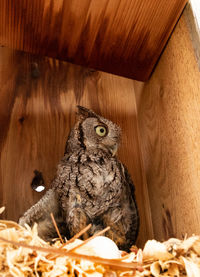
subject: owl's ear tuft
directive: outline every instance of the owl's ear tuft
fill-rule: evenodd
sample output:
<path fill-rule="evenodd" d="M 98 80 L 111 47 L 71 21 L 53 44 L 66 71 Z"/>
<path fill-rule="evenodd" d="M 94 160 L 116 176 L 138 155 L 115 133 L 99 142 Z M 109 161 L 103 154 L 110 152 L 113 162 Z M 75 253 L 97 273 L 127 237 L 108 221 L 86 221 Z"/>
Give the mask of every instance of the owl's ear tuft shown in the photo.
<path fill-rule="evenodd" d="M 77 115 L 81 117 L 82 118 L 94 117 L 98 117 L 97 114 L 96 115 L 93 111 L 81 106 L 77 105 L 78 110 Z"/>

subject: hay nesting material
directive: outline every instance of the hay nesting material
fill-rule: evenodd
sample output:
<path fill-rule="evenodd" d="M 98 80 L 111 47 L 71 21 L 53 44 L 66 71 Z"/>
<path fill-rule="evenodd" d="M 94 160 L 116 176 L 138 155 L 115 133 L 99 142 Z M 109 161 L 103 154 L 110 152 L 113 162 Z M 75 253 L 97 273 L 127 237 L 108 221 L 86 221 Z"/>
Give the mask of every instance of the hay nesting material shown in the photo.
<path fill-rule="evenodd" d="M 84 232 L 84 230 L 69 241 L 62 243 L 59 238 L 51 245 L 43 240 L 38 236 L 36 223 L 31 229 L 29 226 L 23 227 L 12 221 L 0 220 L 0 276 L 5 277 L 15 276 L 30 277 L 34 276 L 41 277 L 67 276 L 76 277 L 99 277 L 134 276 L 138 277 L 143 276 L 149 277 L 168 276 L 184 276 L 195 277 L 200 276 L 200 236 L 193 236 L 182 241 L 177 239 L 171 239 L 163 243 L 152 240 L 147 242 L 143 250 L 133 247 L 132 252 L 128 254 L 119 251 L 113 242 L 107 241 L 107 239 L 99 237 L 96 241 L 101 241 L 100 245 L 104 245 L 106 254 L 110 249 L 111 257 L 119 257 L 116 259 L 106 259 L 104 253 L 100 252 L 94 237 L 91 238 L 87 241 L 83 241 L 77 238 Z M 86 229 L 90 228 L 89 225 Z"/>

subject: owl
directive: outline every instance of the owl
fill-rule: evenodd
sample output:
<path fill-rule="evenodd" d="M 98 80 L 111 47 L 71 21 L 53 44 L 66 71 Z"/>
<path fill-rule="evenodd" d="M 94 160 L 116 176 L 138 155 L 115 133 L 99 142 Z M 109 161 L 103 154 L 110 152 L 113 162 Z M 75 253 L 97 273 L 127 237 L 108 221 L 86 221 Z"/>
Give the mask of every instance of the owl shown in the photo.
<path fill-rule="evenodd" d="M 49 213 L 53 213 L 60 231 L 65 237 L 69 238 L 73 236 L 85 227 L 91 222 L 92 228 L 85 234 L 85 238 L 92 235 L 110 225 L 110 230 L 106 232 L 106 236 L 115 241 L 119 248 L 128 251 L 135 242 L 137 237 L 139 225 L 139 216 L 134 193 L 134 186 L 126 167 L 117 159 L 116 154 L 120 141 L 120 128 L 115 124 L 109 120 L 84 107 L 78 106 L 77 119 L 74 126 L 69 135 L 66 144 L 64 156 L 59 163 L 56 176 L 52 183 L 51 187 L 42 198 L 23 215 L 19 220 L 19 224 L 23 225 L 26 223 L 30 225 L 37 221 L 39 235 L 46 239 L 56 236 L 54 227 Z"/>

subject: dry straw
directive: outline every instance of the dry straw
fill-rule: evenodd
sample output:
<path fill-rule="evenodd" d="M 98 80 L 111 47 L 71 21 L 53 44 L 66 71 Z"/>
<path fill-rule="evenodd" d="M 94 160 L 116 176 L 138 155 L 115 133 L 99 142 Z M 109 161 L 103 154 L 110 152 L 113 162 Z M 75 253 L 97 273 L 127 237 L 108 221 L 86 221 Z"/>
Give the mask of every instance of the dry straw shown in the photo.
<path fill-rule="evenodd" d="M 105 233 L 109 228 L 109 226 L 94 236 L 84 241 L 77 239 L 92 227 L 89 225 L 68 241 L 64 241 L 61 237 L 53 215 L 51 215 L 53 222 L 58 234 L 58 239 L 51 245 L 38 236 L 36 223 L 31 229 L 29 226 L 23 227 L 12 221 L 0 220 L 0 276 L 4 277 L 15 276 L 22 276 L 30 277 L 34 276 L 41 277 L 67 276 L 76 277 L 92 277 L 141 276 L 153 276 L 157 277 L 162 276 L 184 276 L 195 277 L 200 276 L 200 236 L 193 236 L 182 241 L 177 239 L 171 239 L 162 243 L 152 240 L 147 242 L 143 250 L 132 247 L 133 251 L 129 253 L 123 254 L 121 258 L 115 259 L 107 259 L 100 257 L 94 255 L 93 249 L 91 249 L 91 254 L 88 255 L 88 242 L 92 241 L 96 237 Z M 0 213 L 4 212 L 4 208 L 0 208 Z M 87 250 L 84 254 L 85 248 Z"/>

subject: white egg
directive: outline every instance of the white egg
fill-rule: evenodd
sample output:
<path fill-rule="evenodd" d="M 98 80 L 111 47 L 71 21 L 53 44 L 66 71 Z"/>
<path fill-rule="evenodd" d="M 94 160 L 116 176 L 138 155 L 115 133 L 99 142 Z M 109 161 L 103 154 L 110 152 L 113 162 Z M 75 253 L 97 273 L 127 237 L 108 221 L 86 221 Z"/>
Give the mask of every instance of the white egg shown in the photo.
<path fill-rule="evenodd" d="M 81 247 L 80 247 L 74 252 L 81 254 L 96 256 L 103 258 L 112 259 L 117 259 L 121 258 L 121 254 L 116 244 L 110 239 L 106 237 L 102 236 L 98 236 L 91 240 L 87 243 Z"/>

